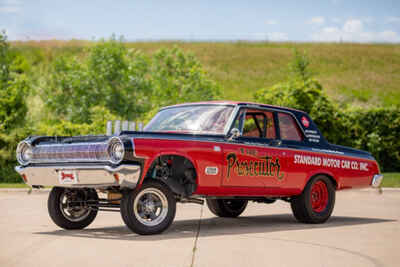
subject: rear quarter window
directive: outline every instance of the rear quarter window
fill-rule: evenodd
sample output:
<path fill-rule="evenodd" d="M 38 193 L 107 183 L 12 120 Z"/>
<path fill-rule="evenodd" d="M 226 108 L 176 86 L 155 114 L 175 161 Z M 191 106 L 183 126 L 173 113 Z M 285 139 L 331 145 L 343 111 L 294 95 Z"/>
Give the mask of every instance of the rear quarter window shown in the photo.
<path fill-rule="evenodd" d="M 303 135 L 299 127 L 294 119 L 290 114 L 282 113 L 278 113 L 278 120 L 279 124 L 280 134 L 282 140 L 299 141 L 303 141 Z"/>

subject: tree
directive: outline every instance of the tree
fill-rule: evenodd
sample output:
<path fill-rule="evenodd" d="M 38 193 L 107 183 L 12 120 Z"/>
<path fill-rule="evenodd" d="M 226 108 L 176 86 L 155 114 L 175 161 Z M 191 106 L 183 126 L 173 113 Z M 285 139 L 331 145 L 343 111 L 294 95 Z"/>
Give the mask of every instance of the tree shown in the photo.
<path fill-rule="evenodd" d="M 334 143 L 343 143 L 344 141 L 341 134 L 343 127 L 339 118 L 343 116 L 339 109 L 326 95 L 321 84 L 317 80 L 312 77 L 312 73 L 309 69 L 310 61 L 305 53 L 301 54 L 295 49 L 293 59 L 289 64 L 289 70 L 291 75 L 287 81 L 276 84 L 271 87 L 258 90 L 254 96 L 257 101 L 263 103 L 289 107 L 301 110 L 307 112 L 314 120 L 327 140 Z"/>
<path fill-rule="evenodd" d="M 151 78 L 151 82 L 153 90 L 152 96 L 152 100 L 156 103 L 155 107 L 170 105 L 184 102 L 188 102 L 212 100 L 221 97 L 221 90 L 219 85 L 210 79 L 198 60 L 191 53 L 185 54 L 182 50 L 175 48 L 170 50 L 162 49 L 155 53 L 151 60 L 151 70 L 149 74 Z"/>
<path fill-rule="evenodd" d="M 117 117 L 130 120 L 141 118 L 147 118 L 146 113 L 152 114 L 156 110 L 162 106 L 184 102 L 216 99 L 220 94 L 220 87 L 214 82 L 210 80 L 200 64 L 193 55 L 184 53 L 179 49 L 161 50 L 149 57 L 139 51 L 127 49 L 123 42 L 113 37 L 109 40 L 100 42 L 94 46 L 88 48 L 86 57 L 82 59 L 74 57 L 62 57 L 56 60 L 53 65 L 53 73 L 48 81 L 42 97 L 48 110 L 60 120 L 67 120 L 73 123 L 83 123 L 90 124 L 94 122 L 91 113 L 92 108 L 96 106 L 104 107 Z"/>
<path fill-rule="evenodd" d="M 20 128 L 24 125 L 27 112 L 27 106 L 25 97 L 29 89 L 28 82 L 26 81 L 25 74 L 20 72 L 15 66 L 14 58 L 11 53 L 6 34 L 4 32 L 0 32 L 0 180 L 5 180 L 10 179 L 15 182 L 16 178 L 16 174 L 13 170 L 13 166 L 16 162 L 15 157 L 15 151 L 18 140 L 22 139 L 22 136 L 25 132 L 25 130 Z"/>
<path fill-rule="evenodd" d="M 27 109 L 25 101 L 25 96 L 28 91 L 28 85 L 23 74 L 16 73 L 13 69 L 12 65 L 13 63 L 12 58 L 10 55 L 10 50 L 6 35 L 3 31 L 0 35 L 0 133 L 9 133 L 10 131 L 18 126 L 23 125 Z"/>

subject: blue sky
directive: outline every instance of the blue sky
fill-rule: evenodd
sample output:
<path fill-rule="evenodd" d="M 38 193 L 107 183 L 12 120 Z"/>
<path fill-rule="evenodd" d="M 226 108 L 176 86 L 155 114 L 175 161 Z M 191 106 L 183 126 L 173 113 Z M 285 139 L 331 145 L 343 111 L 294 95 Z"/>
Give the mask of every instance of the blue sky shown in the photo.
<path fill-rule="evenodd" d="M 250 1 L 220 0 L 210 1 L 172 0 L 156 1 L 152 0 L 142 1 L 132 0 L 128 1 L 116 0 L 109 1 L 101 0 L 95 1 L 83 0 L 79 1 L 35 0 L 0 0 L 0 29 L 5 29 L 10 40 L 77 39 L 91 39 L 108 38 L 113 34 L 122 35 L 128 40 L 153 40 L 168 39 L 197 40 L 258 40 L 281 41 L 340 41 L 363 42 L 400 42 L 400 0 L 363 0 L 284 1 Z"/>

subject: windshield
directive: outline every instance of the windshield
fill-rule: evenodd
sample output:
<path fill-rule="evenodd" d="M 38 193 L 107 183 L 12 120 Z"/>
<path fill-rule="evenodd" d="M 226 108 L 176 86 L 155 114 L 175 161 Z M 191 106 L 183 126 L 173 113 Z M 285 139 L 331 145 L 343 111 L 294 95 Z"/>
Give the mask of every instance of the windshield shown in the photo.
<path fill-rule="evenodd" d="M 147 125 L 144 130 L 152 132 L 183 132 L 192 133 L 215 134 L 224 134 L 224 130 L 227 123 L 233 110 L 234 106 L 208 105 L 199 105 L 195 106 L 184 106 L 169 108 L 160 111 Z"/>

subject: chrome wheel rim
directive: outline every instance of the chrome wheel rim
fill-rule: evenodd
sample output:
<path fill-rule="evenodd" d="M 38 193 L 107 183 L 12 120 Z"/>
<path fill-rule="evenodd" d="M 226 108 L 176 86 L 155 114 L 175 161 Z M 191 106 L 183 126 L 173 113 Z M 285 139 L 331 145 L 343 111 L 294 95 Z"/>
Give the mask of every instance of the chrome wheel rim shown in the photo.
<path fill-rule="evenodd" d="M 167 216 L 168 210 L 168 200 L 163 192 L 155 188 L 146 188 L 137 195 L 134 201 L 134 205 L 133 206 L 134 210 L 134 214 L 137 220 L 144 225 L 149 226 L 155 226 L 159 224 L 164 221 Z"/>
<path fill-rule="evenodd" d="M 63 216 L 68 220 L 72 222 L 77 222 L 81 221 L 85 219 L 89 216 L 91 210 L 90 209 L 87 205 L 84 205 L 84 200 L 82 199 L 77 198 L 65 192 L 63 192 L 60 196 L 60 209 Z M 71 205 L 71 201 L 80 201 L 80 205 Z"/>

